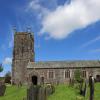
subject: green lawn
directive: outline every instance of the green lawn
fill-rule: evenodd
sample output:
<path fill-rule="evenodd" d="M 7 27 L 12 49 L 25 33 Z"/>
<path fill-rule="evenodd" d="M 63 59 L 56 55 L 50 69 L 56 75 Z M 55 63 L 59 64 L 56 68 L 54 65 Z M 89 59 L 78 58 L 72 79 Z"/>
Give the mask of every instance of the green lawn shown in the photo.
<path fill-rule="evenodd" d="M 79 91 L 77 89 L 64 85 L 58 85 L 60 86 L 56 86 L 56 90 L 54 94 L 48 97 L 48 100 L 89 100 L 89 88 L 88 88 L 86 97 L 85 98 L 79 95 Z M 95 95 L 94 100 L 100 100 L 100 83 L 96 83 L 95 86 Z"/>
<path fill-rule="evenodd" d="M 23 97 L 27 96 L 26 95 L 26 87 L 23 87 L 19 88 L 15 86 L 7 86 L 7 89 L 5 95 L 6 96 L 0 97 L 0 100 L 23 100 Z"/>
<path fill-rule="evenodd" d="M 82 97 L 78 94 L 78 90 L 74 88 L 70 87 L 66 85 L 60 85 L 55 87 L 56 89 L 55 88 L 55 93 L 47 98 L 49 99 L 47 100 L 90 100 L 88 99 L 89 95 L 89 91 L 88 89 L 88 94 L 87 94 L 85 99 L 75 99 L 78 98 L 84 98 Z M 5 95 L 6 96 L 0 97 L 0 100 L 23 100 L 23 97 L 26 97 L 26 87 L 23 87 L 19 88 L 15 86 L 7 86 L 7 89 Z M 100 100 L 100 83 L 96 83 L 98 84 L 95 84 L 95 99 L 93 100 Z"/>
<path fill-rule="evenodd" d="M 76 100 L 75 97 L 76 99 L 77 92 L 74 88 L 66 86 L 67 85 L 58 85 L 60 86 L 56 86 L 56 90 L 54 94 L 49 97 L 48 100 Z"/>

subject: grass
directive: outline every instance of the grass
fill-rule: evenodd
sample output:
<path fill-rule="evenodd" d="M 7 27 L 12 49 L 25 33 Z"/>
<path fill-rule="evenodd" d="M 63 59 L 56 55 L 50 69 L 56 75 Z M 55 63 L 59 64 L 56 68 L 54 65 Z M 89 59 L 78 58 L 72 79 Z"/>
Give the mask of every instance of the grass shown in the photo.
<path fill-rule="evenodd" d="M 7 86 L 7 90 L 6 91 L 5 96 L 0 97 L 0 100 L 23 100 L 23 97 L 27 96 L 26 95 L 26 87 L 24 86 L 19 88 L 15 86 Z"/>
<path fill-rule="evenodd" d="M 81 96 L 78 94 L 78 90 L 74 88 L 70 87 L 66 85 L 59 85 L 55 87 L 56 89 L 55 88 L 55 93 L 47 98 L 49 99 L 47 100 L 89 100 L 89 88 L 87 94 L 85 98 L 85 99 Z M 26 97 L 26 88 L 27 87 L 23 86 L 20 88 L 19 88 L 15 86 L 7 86 L 7 89 L 5 95 L 6 96 L 0 97 L 0 100 L 23 100 L 23 97 Z M 95 99 L 93 100 L 100 100 L 100 83 L 96 83 L 95 86 Z M 77 98 L 79 99 L 76 99 Z"/>
<path fill-rule="evenodd" d="M 0 81 L 4 80 L 5 78 L 4 77 L 0 77 Z"/>
<path fill-rule="evenodd" d="M 56 90 L 54 94 L 48 97 L 48 100 L 76 100 L 76 97 L 79 96 L 81 95 L 79 95 L 77 90 L 71 87 L 64 85 L 58 85 L 60 86 L 56 86 Z"/>
<path fill-rule="evenodd" d="M 54 94 L 48 97 L 48 100 L 89 100 L 89 88 L 88 88 L 86 97 L 85 98 L 79 95 L 79 91 L 77 89 L 64 85 L 58 85 L 60 86 L 56 86 L 56 90 Z M 100 83 L 96 83 L 95 86 L 95 91 L 94 100 L 100 100 Z"/>
<path fill-rule="evenodd" d="M 95 100 L 100 100 L 100 83 L 96 83 L 95 86 L 94 99 Z M 89 87 L 87 93 L 87 94 L 85 98 L 85 100 L 88 100 L 89 94 Z"/>

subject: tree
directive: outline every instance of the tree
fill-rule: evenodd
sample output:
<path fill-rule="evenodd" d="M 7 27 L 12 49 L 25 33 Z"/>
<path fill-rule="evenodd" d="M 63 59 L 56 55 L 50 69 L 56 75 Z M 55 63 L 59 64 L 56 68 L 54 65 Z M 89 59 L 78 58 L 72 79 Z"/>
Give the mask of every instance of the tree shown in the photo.
<path fill-rule="evenodd" d="M 3 70 L 3 67 L 1 63 L 0 65 L 0 72 L 4 71 Z"/>
<path fill-rule="evenodd" d="M 82 81 L 81 72 L 80 70 L 75 70 L 74 75 L 75 81 L 79 82 L 80 83 Z"/>
<path fill-rule="evenodd" d="M 11 83 L 11 72 L 9 70 L 5 75 L 5 83 Z"/>
<path fill-rule="evenodd" d="M 79 89 L 81 95 L 83 95 L 83 88 L 82 90 L 83 86 L 83 83 L 84 81 L 81 75 L 81 70 L 75 70 L 74 76 L 75 80 L 77 83 L 77 85 Z"/>
<path fill-rule="evenodd" d="M 11 77 L 11 72 L 9 70 L 5 75 L 5 77 Z"/>

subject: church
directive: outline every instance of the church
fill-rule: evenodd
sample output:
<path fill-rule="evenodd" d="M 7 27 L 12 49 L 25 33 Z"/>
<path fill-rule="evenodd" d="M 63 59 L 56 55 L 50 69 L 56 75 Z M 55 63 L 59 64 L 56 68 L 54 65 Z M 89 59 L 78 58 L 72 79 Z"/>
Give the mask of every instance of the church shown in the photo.
<path fill-rule="evenodd" d="M 69 82 L 69 80 L 74 78 L 75 69 L 76 70 L 80 70 L 81 72 L 81 76 L 86 79 L 88 79 L 90 75 L 93 75 L 95 79 L 100 79 L 100 61 L 98 60 L 90 61 L 92 60 L 86 61 L 53 61 L 39 62 L 35 62 L 35 58 L 34 43 L 34 37 L 32 32 L 15 32 L 14 37 L 13 57 L 12 62 L 12 83 L 15 84 L 21 83 L 22 84 L 31 84 L 34 79 L 35 81 L 35 83 L 38 84 L 46 83 L 59 84 L 65 84 Z"/>

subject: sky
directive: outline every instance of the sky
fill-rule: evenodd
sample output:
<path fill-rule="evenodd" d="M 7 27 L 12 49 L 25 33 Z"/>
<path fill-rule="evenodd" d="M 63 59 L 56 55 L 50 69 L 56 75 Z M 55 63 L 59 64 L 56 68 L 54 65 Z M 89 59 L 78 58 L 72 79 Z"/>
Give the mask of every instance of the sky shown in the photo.
<path fill-rule="evenodd" d="M 100 58 L 100 6 L 100 0 L 0 0 L 0 63 L 2 63 L 4 68 L 4 70 L 0 75 L 1 76 L 6 75 L 4 74 L 11 70 L 12 58 L 14 31 L 14 27 L 16 27 L 16 31 L 20 32 L 21 31 L 27 31 L 28 27 L 32 28 L 31 29 L 31 32 L 33 32 L 35 41 L 34 45 L 35 49 L 35 61 L 57 61 L 78 60 L 99 60 Z"/>

